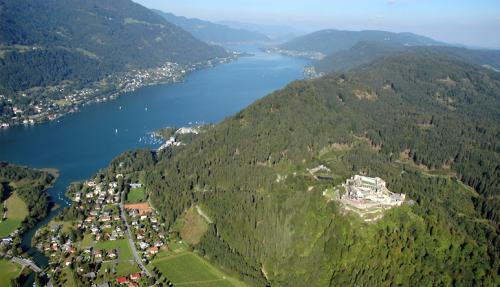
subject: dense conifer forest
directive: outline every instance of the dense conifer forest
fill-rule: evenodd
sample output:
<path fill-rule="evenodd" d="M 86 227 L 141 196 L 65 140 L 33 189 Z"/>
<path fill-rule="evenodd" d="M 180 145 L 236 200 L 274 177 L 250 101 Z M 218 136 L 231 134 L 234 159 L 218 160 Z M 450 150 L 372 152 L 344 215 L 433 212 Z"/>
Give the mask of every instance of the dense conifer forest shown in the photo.
<path fill-rule="evenodd" d="M 50 205 L 50 201 L 48 195 L 45 191 L 56 179 L 56 175 L 47 171 L 34 169 L 10 164 L 4 162 L 0 162 L 0 199 L 2 202 L 11 195 L 12 192 L 16 192 L 26 205 L 29 211 L 27 218 L 23 221 L 23 228 L 27 229 L 32 227 L 40 220 L 48 215 Z"/>
<path fill-rule="evenodd" d="M 392 285 L 495 286 L 499 284 L 500 250 L 499 223 L 499 140 L 500 74 L 451 58 L 444 53 L 427 50 L 417 50 L 386 58 L 347 73 L 329 75 L 315 80 L 295 82 L 259 101 L 196 137 L 187 146 L 156 152 L 142 150 L 125 153 L 113 161 L 105 173 L 111 178 L 119 172 L 137 172 L 143 179 L 151 201 L 161 212 L 169 228 L 187 208 L 198 205 L 214 222 L 195 249 L 211 261 L 255 286 L 387 286 Z M 401 207 L 386 211 L 383 219 L 369 223 L 342 209 L 338 202 L 327 200 L 321 193 L 341 183 L 355 173 L 383 177 L 391 191 L 406 194 L 409 201 Z M 332 170 L 332 180 L 317 181 L 306 170 L 321 164 Z"/>
<path fill-rule="evenodd" d="M 66 80 L 83 85 L 98 80 L 109 74 L 143 68 L 157 67 L 168 61 L 184 64 L 193 63 L 227 55 L 223 48 L 209 45 L 196 39 L 187 32 L 165 20 L 160 16 L 146 8 L 128 0 L 107 0 L 103 1 L 61 0 L 35 1 L 23 0 L 0 0 L 0 94 L 10 94 L 30 88 L 52 86 Z"/>

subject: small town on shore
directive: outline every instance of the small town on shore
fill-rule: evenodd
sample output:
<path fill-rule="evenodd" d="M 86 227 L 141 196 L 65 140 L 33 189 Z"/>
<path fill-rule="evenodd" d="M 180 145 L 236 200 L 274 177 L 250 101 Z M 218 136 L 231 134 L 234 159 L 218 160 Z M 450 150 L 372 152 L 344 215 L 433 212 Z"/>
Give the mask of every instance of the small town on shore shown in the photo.
<path fill-rule="evenodd" d="M 149 198 L 149 187 L 145 184 L 139 172 L 128 172 L 124 162 L 120 162 L 115 170 L 101 171 L 88 180 L 73 183 L 68 187 L 66 195 L 72 204 L 43 227 L 38 229 L 33 239 L 32 245 L 49 260 L 47 266 L 38 266 L 31 260 L 18 253 L 11 252 L 9 246 L 19 245 L 12 240 L 19 240 L 18 231 L 2 239 L 1 243 L 7 259 L 37 273 L 39 277 L 44 278 L 46 286 L 94 286 L 98 287 L 115 286 L 174 286 L 174 282 L 179 282 L 177 277 L 171 278 L 170 274 L 175 274 L 176 264 L 186 264 L 174 261 L 189 258 L 189 264 L 198 264 L 203 269 L 211 270 L 214 280 L 227 281 L 226 275 L 213 266 L 208 261 L 192 250 L 191 244 L 181 233 L 178 228 L 167 228 L 161 213 L 157 212 Z M 322 193 L 326 200 L 337 202 L 345 214 L 354 214 L 368 224 L 381 219 L 386 211 L 409 202 L 404 194 L 393 193 L 388 189 L 384 180 L 378 177 L 370 177 L 363 175 L 354 175 L 339 185 L 334 184 L 332 171 L 323 164 L 306 171 L 319 185 L 328 187 Z M 165 128 L 155 132 L 155 136 L 163 138 L 166 142 L 153 152 L 157 152 L 182 146 L 211 127 L 209 124 L 178 128 Z M 201 225 L 208 225 L 214 223 L 199 205 L 187 209 L 186 213 L 196 216 Z M 193 217 L 186 221 L 190 222 L 188 229 L 193 229 Z M 278 175 L 277 183 L 285 179 Z M 311 185 L 308 191 L 315 189 Z"/>
<path fill-rule="evenodd" d="M 112 74 L 101 80 L 87 85 L 82 90 L 72 83 L 64 82 L 57 85 L 41 89 L 39 88 L 19 92 L 15 95 L 0 95 L 0 129 L 5 129 L 17 125 L 31 125 L 48 121 L 53 121 L 67 114 L 74 113 L 84 106 L 116 99 L 123 93 L 130 92 L 145 86 L 157 84 L 173 83 L 182 81 L 186 75 L 194 71 L 233 61 L 244 54 L 234 51 L 229 57 L 219 58 L 187 65 L 181 65 L 177 63 L 167 62 L 155 68 L 141 69 L 135 69 L 122 73 Z M 21 99 L 17 101 L 14 97 Z M 29 99 L 29 101 L 22 100 Z"/>
<path fill-rule="evenodd" d="M 199 278 L 209 282 L 220 282 L 227 285 L 227 280 L 233 280 L 193 250 L 189 238 L 185 241 L 180 227 L 167 228 L 162 216 L 154 207 L 149 198 L 149 189 L 139 172 L 129 171 L 125 162 L 120 162 L 116 170 L 103 170 L 85 181 L 72 183 L 67 189 L 66 195 L 71 204 L 37 231 L 33 238 L 31 245 L 48 259 L 47 265 L 38 265 L 23 251 L 16 252 L 10 247 L 20 245 L 13 242 L 13 238 L 19 241 L 18 231 L 2 239 L 0 244 L 3 250 L 0 254 L 4 259 L 22 267 L 22 274 L 35 274 L 37 286 L 131 286 L 174 286 L 174 282 L 190 282 L 199 280 L 185 272 L 177 273 L 177 267 L 186 264 L 195 269 L 200 269 Z M 179 147 L 211 126 L 191 126 L 178 128 L 166 128 L 154 133 L 163 139 L 167 142 L 154 152 L 161 152 L 165 149 Z M 190 225 L 184 228 L 193 229 L 192 222 L 198 220 L 197 226 L 205 228 L 213 222 L 200 206 L 193 206 L 186 212 Z"/>
<path fill-rule="evenodd" d="M 320 60 L 325 59 L 326 55 L 320 52 L 300 51 L 290 50 L 277 47 L 271 47 L 264 49 L 265 52 L 270 54 L 277 53 L 285 56 L 298 57 L 304 58 L 312 60 Z"/>
<path fill-rule="evenodd" d="M 74 218 L 65 215 L 52 221 L 44 228 L 38 231 L 35 237 L 35 246 L 49 258 L 49 274 L 52 281 L 69 280 L 64 277 L 64 268 L 68 267 L 75 271 L 77 282 L 84 282 L 98 286 L 122 285 L 133 286 L 146 286 L 155 282 L 150 272 L 145 266 L 153 260 L 160 250 L 168 251 L 164 227 L 156 211 L 145 198 L 144 186 L 140 183 L 128 183 L 123 174 L 117 174 L 115 180 L 109 181 L 98 178 L 86 181 L 77 189 L 70 189 L 68 195 L 73 202 L 74 210 L 79 212 Z M 170 282 L 166 281 L 167 285 L 172 285 Z"/>

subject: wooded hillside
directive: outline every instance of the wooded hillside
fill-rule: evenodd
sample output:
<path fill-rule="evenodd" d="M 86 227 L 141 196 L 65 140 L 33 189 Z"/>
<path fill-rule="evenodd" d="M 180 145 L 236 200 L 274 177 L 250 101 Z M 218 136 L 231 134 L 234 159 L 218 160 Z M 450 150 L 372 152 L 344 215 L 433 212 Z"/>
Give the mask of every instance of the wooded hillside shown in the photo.
<path fill-rule="evenodd" d="M 415 52 L 386 58 L 364 68 L 343 74 L 335 74 L 311 81 L 295 82 L 252 105 L 199 136 L 184 147 L 155 154 L 146 151 L 125 154 L 115 160 L 108 169 L 111 174 L 127 170 L 142 171 L 152 203 L 161 210 L 168 225 L 172 226 L 187 208 L 195 204 L 201 207 L 214 222 L 196 248 L 210 260 L 256 286 L 336 286 L 433 285 L 498 286 L 500 239 L 498 235 L 499 222 L 499 140 L 500 74 L 450 58 L 444 54 L 430 51 Z M 343 211 L 337 202 L 327 200 L 321 193 L 342 182 L 355 173 L 383 177 L 391 191 L 406 194 L 410 201 L 402 207 L 387 211 L 382 219 L 374 223 L 366 223 L 355 214 Z M 321 164 L 331 169 L 333 181 L 317 181 L 306 171 Z"/>

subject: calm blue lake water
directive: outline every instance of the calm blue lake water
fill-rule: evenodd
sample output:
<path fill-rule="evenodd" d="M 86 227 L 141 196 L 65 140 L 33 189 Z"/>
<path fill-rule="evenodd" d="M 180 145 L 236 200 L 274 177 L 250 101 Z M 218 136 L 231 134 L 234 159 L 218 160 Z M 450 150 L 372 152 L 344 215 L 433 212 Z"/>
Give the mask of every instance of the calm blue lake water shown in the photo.
<path fill-rule="evenodd" d="M 104 167 L 115 157 L 126 150 L 143 147 L 155 148 L 160 145 L 147 141 L 145 137 L 148 133 L 167 126 L 184 126 L 195 122 L 216 123 L 237 112 L 258 99 L 296 79 L 303 78 L 303 67 L 308 64 L 307 60 L 259 52 L 256 48 L 246 47 L 239 49 L 256 54 L 251 57 L 245 57 L 231 63 L 195 72 L 190 75 L 181 83 L 162 85 L 147 87 L 126 94 L 114 101 L 83 107 L 79 113 L 63 117 L 57 122 L 52 122 L 31 127 L 16 127 L 0 131 L 0 160 L 40 168 L 46 167 L 57 168 L 60 172 L 60 177 L 54 188 L 49 191 L 54 202 L 63 206 L 67 206 L 67 201 L 64 197 L 65 188 L 72 182 L 88 178 L 100 168 Z M 23 243 L 29 246 L 29 241 L 35 229 L 25 235 Z"/>

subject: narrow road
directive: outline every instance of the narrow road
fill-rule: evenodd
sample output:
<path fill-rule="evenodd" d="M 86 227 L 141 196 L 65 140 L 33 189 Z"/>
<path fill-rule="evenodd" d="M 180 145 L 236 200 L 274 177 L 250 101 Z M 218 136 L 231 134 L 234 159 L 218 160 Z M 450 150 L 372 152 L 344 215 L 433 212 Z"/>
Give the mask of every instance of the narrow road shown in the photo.
<path fill-rule="evenodd" d="M 196 205 L 196 209 L 199 215 L 203 217 L 208 223 L 212 224 L 213 222 L 201 209 L 198 205 Z"/>
<path fill-rule="evenodd" d="M 149 277 L 153 277 L 144 265 L 137 251 L 128 222 L 127 222 L 125 214 L 126 210 L 124 209 L 123 202 L 123 196 L 122 199 L 120 203 L 121 215 L 126 227 L 126 231 L 130 247 L 134 256 L 135 260 L 144 273 L 145 274 Z"/>

